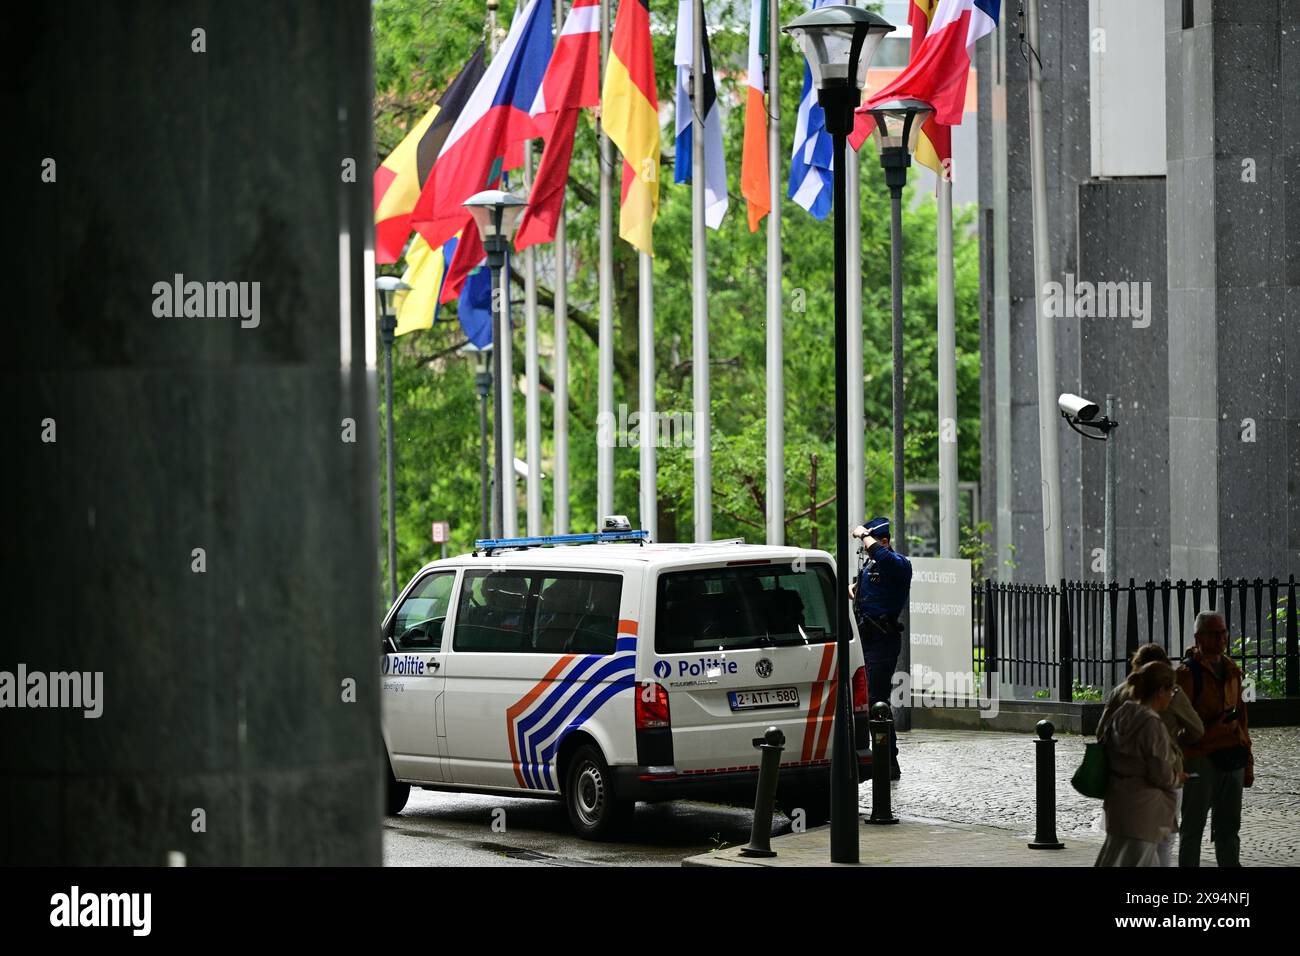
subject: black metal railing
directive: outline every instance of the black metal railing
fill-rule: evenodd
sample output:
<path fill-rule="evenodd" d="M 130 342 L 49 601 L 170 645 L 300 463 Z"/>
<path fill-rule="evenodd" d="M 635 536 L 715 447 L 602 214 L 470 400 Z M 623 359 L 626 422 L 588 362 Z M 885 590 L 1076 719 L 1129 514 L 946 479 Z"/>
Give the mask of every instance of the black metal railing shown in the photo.
<path fill-rule="evenodd" d="M 1300 662 L 1298 658 L 1296 580 L 1293 574 L 1286 582 L 1273 578 L 1145 582 L 1125 585 L 1062 580 L 1059 586 L 1012 584 L 988 581 L 972 586 L 973 663 L 975 671 L 998 675 L 1004 684 L 1038 687 L 1067 702 L 1075 697 L 1077 687 L 1104 690 L 1125 677 L 1128 659 L 1141 643 L 1156 642 L 1176 661 L 1194 644 L 1193 621 L 1202 609 L 1218 610 L 1226 616 L 1230 638 L 1229 654 L 1254 681 L 1257 697 L 1300 697 Z M 1109 605 L 1109 633 L 1105 625 Z"/>

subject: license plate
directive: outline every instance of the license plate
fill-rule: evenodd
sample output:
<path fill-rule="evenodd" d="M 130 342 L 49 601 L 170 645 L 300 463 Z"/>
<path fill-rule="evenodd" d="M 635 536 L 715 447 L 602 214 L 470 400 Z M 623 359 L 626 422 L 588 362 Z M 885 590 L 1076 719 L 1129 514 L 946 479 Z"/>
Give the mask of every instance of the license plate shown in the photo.
<path fill-rule="evenodd" d="M 754 709 L 799 707 L 799 696 L 798 689 L 794 687 L 779 687 L 770 689 L 739 691 L 732 691 L 728 693 L 730 706 L 733 711 Z"/>

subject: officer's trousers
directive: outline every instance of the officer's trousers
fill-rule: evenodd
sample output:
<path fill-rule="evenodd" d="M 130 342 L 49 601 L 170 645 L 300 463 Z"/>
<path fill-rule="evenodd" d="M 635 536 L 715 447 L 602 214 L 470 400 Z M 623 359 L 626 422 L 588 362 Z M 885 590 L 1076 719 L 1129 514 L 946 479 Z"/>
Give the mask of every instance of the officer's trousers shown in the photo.
<path fill-rule="evenodd" d="M 889 703 L 889 698 L 892 687 L 892 683 L 897 664 L 897 656 L 885 660 L 866 661 L 869 703 L 873 705 L 879 702 Z M 897 764 L 897 734 L 894 726 L 891 722 L 890 730 L 892 763 Z"/>

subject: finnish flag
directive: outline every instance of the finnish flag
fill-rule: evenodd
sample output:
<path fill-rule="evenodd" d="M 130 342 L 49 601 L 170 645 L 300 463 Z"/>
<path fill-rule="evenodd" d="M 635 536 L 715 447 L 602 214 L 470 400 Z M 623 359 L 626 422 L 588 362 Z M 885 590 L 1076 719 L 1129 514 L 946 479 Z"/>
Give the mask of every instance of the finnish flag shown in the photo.
<path fill-rule="evenodd" d="M 833 194 L 833 141 L 825 126 L 824 112 L 818 103 L 816 91 L 813 87 L 810 68 L 806 64 L 795 129 L 788 195 L 792 200 L 819 220 L 824 219 L 831 210 Z M 817 9 L 835 0 L 813 0 L 812 8 Z"/>

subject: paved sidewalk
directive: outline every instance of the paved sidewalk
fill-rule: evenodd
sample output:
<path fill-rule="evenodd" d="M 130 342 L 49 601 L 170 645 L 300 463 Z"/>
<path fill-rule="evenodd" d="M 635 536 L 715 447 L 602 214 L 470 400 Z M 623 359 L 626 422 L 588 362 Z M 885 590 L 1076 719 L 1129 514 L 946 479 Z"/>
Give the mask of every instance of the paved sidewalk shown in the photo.
<path fill-rule="evenodd" d="M 863 827 L 859 840 L 863 864 L 1031 866 L 1092 865 L 1103 838 L 1100 801 L 1078 795 L 1068 781 L 1082 758 L 1085 737 L 1059 736 L 1056 749 L 1057 836 L 1068 847 L 1063 851 L 1037 851 L 1026 848 L 1035 826 L 1034 785 L 1034 735 L 975 731 L 918 730 L 899 736 L 903 778 L 891 788 L 893 810 L 904 822 L 894 827 Z M 1256 786 L 1243 792 L 1242 863 L 1247 866 L 1300 866 L 1300 728 L 1260 728 L 1252 731 L 1256 762 Z M 740 858 L 736 847 L 687 859 L 686 865 L 829 865 L 829 827 L 773 838 L 776 860 L 758 861 Z M 1207 825 L 1201 865 L 1214 866 L 1214 853 Z M 871 784 L 860 787 L 861 811 L 869 814 Z"/>
<path fill-rule="evenodd" d="M 1063 850 L 1031 850 L 1026 846 L 1033 834 L 1018 835 L 1006 830 L 992 827 L 961 825 L 942 821 L 903 817 L 898 825 L 880 826 L 861 825 L 859 835 L 860 864 L 867 865 L 923 866 L 1093 866 L 1102 840 L 1093 836 L 1061 841 L 1067 845 Z M 801 833 L 794 833 L 774 838 L 771 846 L 779 854 L 773 858 L 743 857 L 738 846 L 685 859 L 684 866 L 830 866 L 830 827 L 824 826 Z"/>

